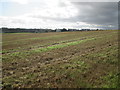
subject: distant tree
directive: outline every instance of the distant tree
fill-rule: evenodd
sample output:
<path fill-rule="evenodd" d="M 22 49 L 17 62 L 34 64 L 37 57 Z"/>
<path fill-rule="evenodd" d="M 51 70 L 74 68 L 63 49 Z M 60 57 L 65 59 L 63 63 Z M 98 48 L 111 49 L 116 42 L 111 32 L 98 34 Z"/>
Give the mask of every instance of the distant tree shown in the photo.
<path fill-rule="evenodd" d="M 67 31 L 67 29 L 63 28 L 62 31 L 63 32 Z"/>

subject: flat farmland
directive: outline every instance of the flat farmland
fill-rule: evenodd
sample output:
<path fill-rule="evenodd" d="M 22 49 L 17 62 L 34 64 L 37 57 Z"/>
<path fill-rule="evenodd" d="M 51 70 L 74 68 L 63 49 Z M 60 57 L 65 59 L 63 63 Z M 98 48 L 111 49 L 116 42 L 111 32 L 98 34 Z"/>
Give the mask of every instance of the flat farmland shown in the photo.
<path fill-rule="evenodd" d="M 103 31 L 92 31 L 62 32 L 40 33 L 3 33 L 2 38 L 2 68 L 3 80 L 2 85 L 5 89 L 10 87 L 15 88 L 79 88 L 117 88 L 118 86 L 118 74 L 119 76 L 118 69 L 118 30 L 107 30 Z"/>

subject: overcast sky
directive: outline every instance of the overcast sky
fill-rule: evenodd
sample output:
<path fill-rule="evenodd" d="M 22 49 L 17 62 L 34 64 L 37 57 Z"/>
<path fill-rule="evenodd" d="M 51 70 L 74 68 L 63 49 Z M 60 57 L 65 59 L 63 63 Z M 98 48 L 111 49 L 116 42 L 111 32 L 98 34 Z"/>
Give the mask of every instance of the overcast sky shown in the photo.
<path fill-rule="evenodd" d="M 80 29 L 84 28 L 97 29 L 95 28 L 106 29 L 118 29 L 118 3 L 116 3 L 120 0 L 96 0 L 99 2 L 95 2 L 95 0 L 84 0 L 84 3 L 83 0 L 0 0 L 0 27 L 20 28 L 54 28 L 52 29 L 59 28 L 76 28 Z"/>

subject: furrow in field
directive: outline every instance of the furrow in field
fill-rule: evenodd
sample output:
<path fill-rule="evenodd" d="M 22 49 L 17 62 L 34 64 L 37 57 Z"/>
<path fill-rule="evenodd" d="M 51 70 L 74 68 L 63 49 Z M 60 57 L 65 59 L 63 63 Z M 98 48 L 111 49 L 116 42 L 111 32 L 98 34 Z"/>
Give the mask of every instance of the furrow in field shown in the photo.
<path fill-rule="evenodd" d="M 61 44 L 66 44 L 64 43 L 72 42 L 85 39 L 87 38 L 77 38 L 75 39 L 69 40 L 65 40 L 61 41 L 48 44 L 44 45 L 34 46 L 34 47 L 27 49 L 29 48 L 25 48 L 21 49 L 23 48 L 18 49 L 14 49 L 14 51 L 12 50 L 6 50 L 8 51 L 4 50 L 3 49 L 3 53 L 2 51 L 0 52 L 4 54 L 9 53 L 13 53 L 21 51 L 32 50 L 34 50 L 40 48 L 45 48 L 49 46 L 53 46 Z"/>
<path fill-rule="evenodd" d="M 83 87 L 92 88 L 110 87 L 114 88 L 117 87 L 117 77 L 119 73 L 117 71 L 117 63 L 118 43 L 118 39 L 116 35 L 111 32 L 111 34 L 106 33 L 106 34 L 101 35 L 97 36 L 95 35 L 90 37 L 86 36 L 77 38 L 72 37 L 72 38 L 68 40 L 64 39 L 63 41 L 57 42 L 57 39 L 53 44 L 53 42 L 48 45 L 38 46 L 34 44 L 33 43 L 33 48 L 27 50 L 25 49 L 24 51 L 20 51 L 22 48 L 19 49 L 18 52 L 6 54 L 3 55 L 3 86 L 7 88 L 8 87 L 32 88 L 35 87 L 40 88 L 44 87 L 45 88 L 62 88 L 60 87 L 69 88 L 77 88 L 75 87 L 85 88 Z M 25 57 L 23 57 L 27 55 L 29 56 Z M 40 41 L 39 44 L 41 44 L 42 45 Z"/>
<path fill-rule="evenodd" d="M 78 38 L 70 40 L 65 40 L 53 43 L 46 45 L 41 45 L 35 46 L 31 48 L 32 47 L 28 48 L 22 48 L 24 49 L 21 48 L 17 50 L 18 49 L 10 50 L 6 50 L 8 51 L 4 50 L 2 52 L 3 56 L 5 54 L 9 54 L 22 52 L 26 52 L 27 50 L 27 53 L 32 51 L 39 52 L 47 51 L 52 49 L 66 47 L 66 46 L 75 45 L 72 43 L 79 44 L 79 41 L 88 40 L 92 38 L 95 38 L 93 39 L 98 38 L 103 38 L 107 36 L 96 35 L 93 37 L 89 36 L 89 37 Z M 110 37 L 113 35 L 110 35 L 106 37 Z"/>
<path fill-rule="evenodd" d="M 72 40 L 66 43 L 64 42 L 65 43 L 62 42 L 61 44 L 59 43 L 60 44 L 50 45 L 46 47 L 42 47 L 33 49 L 27 51 L 19 52 L 12 52 L 6 54 L 8 55 L 17 55 L 21 54 L 25 53 L 23 54 L 28 53 L 26 54 L 33 52 L 31 53 L 36 52 L 43 52 L 47 51 L 58 48 L 61 48 L 73 45 L 79 44 L 83 42 L 89 41 L 90 40 L 94 40 L 96 38 L 92 38 L 88 39 L 76 40 Z M 4 54 L 3 53 L 3 55 L 4 55 Z"/>
<path fill-rule="evenodd" d="M 54 59 L 50 61 L 45 61 L 42 63 L 38 61 L 34 60 L 32 61 L 36 61 L 36 63 L 32 63 L 32 65 L 29 65 L 28 62 L 25 68 L 23 65 L 22 69 L 23 68 L 24 73 L 22 76 L 21 73 L 22 72 L 18 72 L 21 76 L 21 78 L 18 78 L 18 80 L 23 78 L 22 77 L 28 77 L 32 71 L 33 73 L 34 71 L 35 79 L 35 80 L 40 79 L 42 80 L 42 78 L 49 77 L 51 74 L 55 79 L 56 75 L 57 74 L 53 74 L 52 71 L 55 71 L 55 73 L 63 73 L 57 76 L 58 78 L 62 77 L 62 79 L 64 79 L 63 74 L 66 75 L 73 74 L 69 71 L 70 69 L 73 73 L 75 69 L 76 70 L 79 70 L 74 72 L 77 72 L 77 73 L 78 74 L 74 73 L 74 76 L 79 76 L 79 74 L 82 78 L 82 76 L 88 80 L 88 81 L 85 81 L 87 85 L 87 83 L 88 82 L 89 82 L 88 84 L 90 84 L 90 79 L 89 76 L 87 76 L 86 75 L 93 71 L 95 72 L 91 74 L 94 76 L 90 78 L 94 79 L 94 77 L 99 79 L 100 78 L 96 77 L 98 76 L 93 74 L 99 73 L 97 71 L 98 69 L 100 70 L 102 69 L 101 66 L 99 66 L 96 65 L 101 65 L 102 64 L 98 64 L 94 63 L 99 61 L 98 59 L 96 62 L 96 59 L 92 60 L 90 59 L 92 58 L 87 58 L 89 60 L 86 60 L 86 55 L 87 56 L 92 55 L 91 51 L 87 50 L 86 49 L 87 53 L 83 53 L 82 56 L 79 51 L 79 53 L 75 53 L 75 55 L 68 55 L 60 58 Z M 104 50 L 108 49 L 112 47 L 103 46 L 104 48 L 96 50 L 93 52 L 93 56 L 94 54 L 98 54 L 97 52 L 103 53 L 100 51 L 106 51 Z M 44 81 L 50 82 L 48 81 L 53 79 L 52 78 L 48 78 L 47 80 Z M 97 70 L 92 70 L 92 71 L 90 70 L 94 68 L 95 67 L 97 66 L 97 67 Z M 28 80 L 32 78 L 34 78 L 34 75 L 33 77 L 29 77 Z M 85 65 L 86 66 L 87 63 L 87 67 L 86 67 L 81 67 Z M 68 79 L 72 77 L 69 77 L 65 80 L 70 80 Z M 112 46 L 113 50 L 115 49 L 114 46 Z M 20 68 L 18 69 L 17 67 L 17 70 L 21 70 Z M 104 70 L 103 72 L 100 73 L 104 74 Z M 12 77 L 8 77 L 8 80 L 10 78 Z M 73 79 L 76 81 L 77 81 L 77 79 Z M 83 59 L 81 62 L 81 58 Z M 40 77 L 36 77 L 38 76 L 40 75 Z M 76 57 L 77 55 L 78 57 L 78 58 Z M 64 72 L 61 71 L 64 70 Z M 82 71 L 82 72 L 78 72 L 80 71 Z M 83 72 L 84 70 L 86 72 Z M 97 75 L 99 76 L 101 74 Z M 77 60 L 80 59 L 79 61 Z M 107 64 L 103 65 L 104 66 Z M 42 75 L 45 74 L 44 76 Z M 85 77 L 83 76 L 86 76 L 87 77 Z M 6 79 L 7 79 L 7 78 L 3 78 Z M 112 50 L 111 48 L 110 50 Z M 29 66 L 29 70 L 28 68 Z M 93 82 L 95 82 L 94 80 Z M 26 70 L 28 71 L 25 71 Z M 13 76 L 14 78 L 14 75 Z M 99 85 L 98 86 L 99 88 Z"/>

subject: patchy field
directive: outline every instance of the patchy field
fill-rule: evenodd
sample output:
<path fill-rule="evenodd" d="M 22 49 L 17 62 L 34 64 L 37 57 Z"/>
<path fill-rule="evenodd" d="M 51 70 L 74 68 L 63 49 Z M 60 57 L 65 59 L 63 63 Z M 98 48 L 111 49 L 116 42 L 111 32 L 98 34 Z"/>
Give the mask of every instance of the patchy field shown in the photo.
<path fill-rule="evenodd" d="M 47 88 L 51 87 L 52 88 L 56 87 L 61 88 L 78 88 L 76 87 L 85 88 L 117 88 L 118 86 L 117 82 L 119 73 L 118 72 L 118 64 L 117 66 L 118 60 L 118 31 L 116 30 L 111 30 L 107 31 L 95 31 L 73 32 L 63 32 L 55 33 L 57 32 L 49 33 L 11 33 L 13 34 L 7 33 L 3 34 L 2 51 L 3 73 L 3 87 L 6 88 L 12 87 L 29 88 L 39 87 L 40 88 L 42 87 Z"/>

